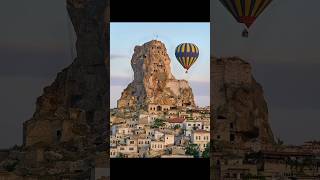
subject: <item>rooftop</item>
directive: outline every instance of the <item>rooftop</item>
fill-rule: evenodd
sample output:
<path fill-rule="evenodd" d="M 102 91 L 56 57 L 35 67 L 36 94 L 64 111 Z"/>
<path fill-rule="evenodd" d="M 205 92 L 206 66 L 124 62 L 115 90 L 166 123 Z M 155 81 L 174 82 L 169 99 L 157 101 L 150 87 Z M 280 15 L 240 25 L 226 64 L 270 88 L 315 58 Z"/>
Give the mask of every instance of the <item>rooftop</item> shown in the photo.
<path fill-rule="evenodd" d="M 197 130 L 193 131 L 193 133 L 211 133 L 209 131 L 203 130 Z"/>
<path fill-rule="evenodd" d="M 183 118 L 178 118 L 180 117 L 176 118 L 172 118 L 167 120 L 167 122 L 172 123 L 182 123 L 186 120 Z"/>

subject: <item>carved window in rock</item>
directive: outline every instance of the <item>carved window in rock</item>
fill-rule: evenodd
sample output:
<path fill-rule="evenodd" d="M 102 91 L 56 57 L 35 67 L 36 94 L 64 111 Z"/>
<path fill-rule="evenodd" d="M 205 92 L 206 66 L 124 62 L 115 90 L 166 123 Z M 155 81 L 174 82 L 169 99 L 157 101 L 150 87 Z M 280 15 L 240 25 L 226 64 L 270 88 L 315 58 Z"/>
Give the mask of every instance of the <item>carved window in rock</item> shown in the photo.
<path fill-rule="evenodd" d="M 71 106 L 75 106 L 82 98 L 82 96 L 80 95 L 75 95 L 71 96 L 70 102 L 71 100 Z"/>
<path fill-rule="evenodd" d="M 56 133 L 56 137 L 57 141 L 60 141 L 62 135 L 62 131 L 61 130 L 57 130 Z"/>
<path fill-rule="evenodd" d="M 233 123 L 230 123 L 230 129 L 233 129 L 234 127 Z"/>
<path fill-rule="evenodd" d="M 223 120 L 228 119 L 224 116 L 220 115 L 218 115 L 217 119 L 219 119 Z"/>
<path fill-rule="evenodd" d="M 234 142 L 235 140 L 235 134 L 230 134 L 230 142 Z"/>

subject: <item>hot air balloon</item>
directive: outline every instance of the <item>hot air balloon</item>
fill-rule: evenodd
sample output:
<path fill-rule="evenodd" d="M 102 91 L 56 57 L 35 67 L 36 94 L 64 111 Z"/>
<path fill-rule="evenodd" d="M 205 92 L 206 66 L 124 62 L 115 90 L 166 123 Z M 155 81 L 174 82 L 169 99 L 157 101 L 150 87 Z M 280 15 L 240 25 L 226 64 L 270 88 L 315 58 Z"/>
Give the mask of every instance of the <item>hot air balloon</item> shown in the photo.
<path fill-rule="evenodd" d="M 196 61 L 199 55 L 199 51 L 198 47 L 194 44 L 190 43 L 183 43 L 177 46 L 175 51 L 175 55 L 178 61 L 183 67 L 185 70 L 186 68 L 186 73 L 187 73 L 189 69 Z"/>
<path fill-rule="evenodd" d="M 248 37 L 248 30 L 258 17 L 267 7 L 272 1 L 273 0 L 220 0 L 220 1 L 224 6 L 232 15 L 238 22 L 244 24 L 248 28 L 243 31 L 242 36 L 244 37 Z"/>

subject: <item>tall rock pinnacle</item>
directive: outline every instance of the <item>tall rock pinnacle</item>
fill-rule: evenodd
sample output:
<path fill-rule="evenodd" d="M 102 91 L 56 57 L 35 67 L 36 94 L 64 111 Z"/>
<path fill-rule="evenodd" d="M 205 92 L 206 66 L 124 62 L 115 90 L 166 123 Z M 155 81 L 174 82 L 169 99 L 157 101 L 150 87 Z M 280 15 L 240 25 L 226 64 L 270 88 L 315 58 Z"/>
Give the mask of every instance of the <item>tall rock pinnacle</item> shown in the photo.
<path fill-rule="evenodd" d="M 161 42 L 156 40 L 149 41 L 141 46 L 136 46 L 134 49 L 134 53 L 131 60 L 131 65 L 134 72 L 134 79 L 122 93 L 121 97 L 118 101 L 118 109 L 126 108 L 130 108 L 134 109 L 139 108 L 148 108 L 149 105 L 156 105 L 170 107 L 178 107 L 195 106 L 193 94 L 188 82 L 185 80 L 178 80 L 172 75 L 170 65 L 171 61 L 167 53 L 165 45 Z"/>
<path fill-rule="evenodd" d="M 52 84 L 44 88 L 43 93 L 37 100 L 36 105 L 36 110 L 31 118 L 24 123 L 23 130 L 23 146 L 19 150 L 12 150 L 6 160 L 1 162 L 0 166 L 5 167 L 11 166 L 12 175 L 35 177 L 31 179 L 91 179 L 92 171 L 94 167 L 106 168 L 107 164 L 108 144 L 108 132 L 107 113 L 109 109 L 109 90 L 108 86 L 109 76 L 108 70 L 109 66 L 109 0 L 66 0 L 68 12 L 77 36 L 76 48 L 77 50 L 77 56 L 71 65 L 60 71 Z"/>
<path fill-rule="evenodd" d="M 235 143 L 244 143 L 255 140 L 263 144 L 272 144 L 274 140 L 273 134 L 268 121 L 268 109 L 267 104 L 264 98 L 262 86 L 256 82 L 251 73 L 251 68 L 250 64 L 241 59 L 236 57 L 230 58 L 222 58 L 218 59 L 214 58 L 211 59 L 212 82 L 212 91 L 213 95 L 212 104 L 216 118 L 212 123 L 214 128 L 213 139 L 225 141 L 232 141 Z"/>

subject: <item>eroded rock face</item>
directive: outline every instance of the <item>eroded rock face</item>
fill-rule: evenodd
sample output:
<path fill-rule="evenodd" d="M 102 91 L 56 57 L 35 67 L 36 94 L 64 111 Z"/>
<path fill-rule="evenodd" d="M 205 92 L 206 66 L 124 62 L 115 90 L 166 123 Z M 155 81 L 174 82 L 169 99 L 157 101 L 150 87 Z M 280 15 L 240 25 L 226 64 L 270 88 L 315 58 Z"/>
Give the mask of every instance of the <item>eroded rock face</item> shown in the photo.
<path fill-rule="evenodd" d="M 90 176 L 90 168 L 94 167 L 96 157 L 102 155 L 106 156 L 108 127 L 107 118 L 109 95 L 108 83 L 109 79 L 108 67 L 109 59 L 109 0 L 67 0 L 67 8 L 77 36 L 77 57 L 70 66 L 60 72 L 52 84 L 44 89 L 43 94 L 37 99 L 36 106 L 36 110 L 32 118 L 24 123 L 24 145 L 18 150 L 22 155 L 18 157 L 12 158 L 13 151 L 11 151 L 9 157 L 5 162 L 10 162 L 15 161 L 11 168 L 16 175 L 35 177 L 42 179 L 49 179 L 52 177 L 59 179 L 66 177 L 85 179 Z"/>
<path fill-rule="evenodd" d="M 108 75 L 105 63 L 105 60 L 108 49 L 104 49 L 108 41 L 104 37 L 104 32 L 108 28 L 106 23 L 103 18 L 106 10 L 106 1 L 102 0 L 88 1 L 83 0 L 79 1 L 68 1 L 68 10 L 77 35 L 77 50 L 78 56 L 70 66 L 58 74 L 54 82 L 49 86 L 44 89 L 44 94 L 37 99 L 36 110 L 32 118 L 25 123 L 25 145 L 30 146 L 36 143 L 41 142 L 51 144 L 60 141 L 70 141 L 73 137 L 86 135 L 87 141 L 91 141 L 90 143 L 97 141 L 102 141 L 101 135 L 105 133 L 106 122 L 107 96 L 108 89 L 107 87 Z"/>
<path fill-rule="evenodd" d="M 172 75 L 170 65 L 171 61 L 167 53 L 165 45 L 161 42 L 156 40 L 149 41 L 141 46 L 136 46 L 131 61 L 131 65 L 134 72 L 134 79 L 122 93 L 121 97 L 118 101 L 118 109 L 129 108 L 135 109 L 138 108 L 147 108 L 149 104 L 160 105 L 166 105 L 170 107 L 175 106 L 195 106 L 192 90 L 186 80 L 178 80 Z"/>
<path fill-rule="evenodd" d="M 213 95 L 212 104 L 215 114 L 213 139 L 217 139 L 227 141 L 232 141 L 236 143 L 245 143 L 251 141 L 259 142 L 262 144 L 272 144 L 274 140 L 273 134 L 268 121 L 268 107 L 263 94 L 263 90 L 260 84 L 256 82 L 251 73 L 251 68 L 250 64 L 239 58 L 235 57 L 229 58 L 219 58 L 221 59 L 213 58 L 211 60 L 212 86 L 212 90 Z"/>

